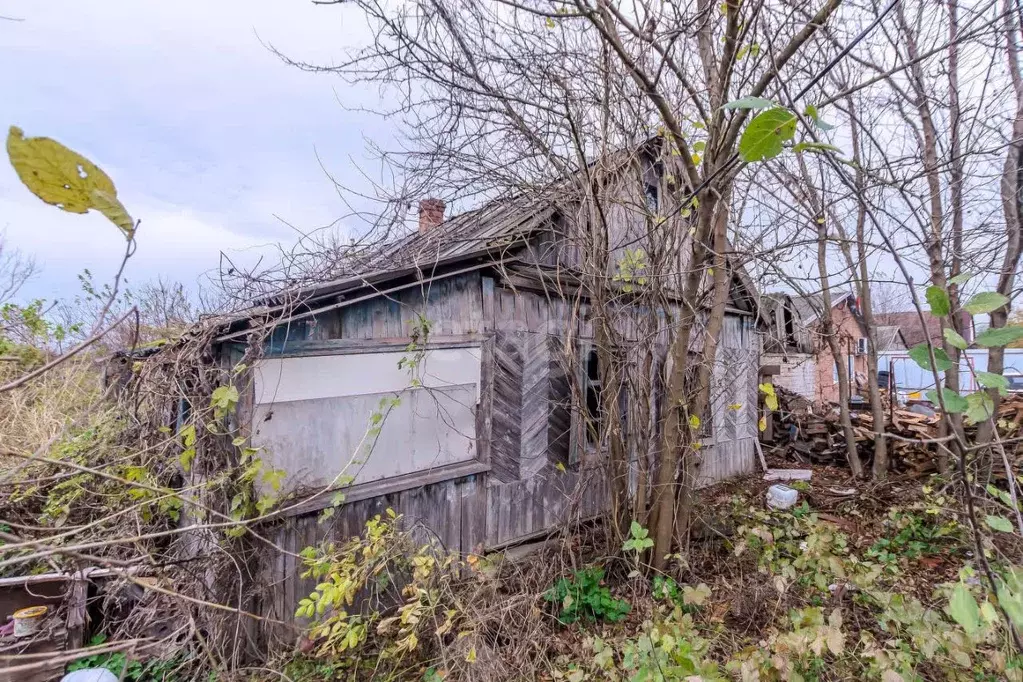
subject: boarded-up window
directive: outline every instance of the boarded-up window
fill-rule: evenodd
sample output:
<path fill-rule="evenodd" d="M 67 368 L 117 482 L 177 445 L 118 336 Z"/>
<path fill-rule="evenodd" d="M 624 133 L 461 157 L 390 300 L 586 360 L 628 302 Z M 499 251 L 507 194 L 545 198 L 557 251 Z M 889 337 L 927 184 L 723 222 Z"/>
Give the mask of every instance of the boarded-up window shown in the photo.
<path fill-rule="evenodd" d="M 480 393 L 480 348 L 426 350 L 415 366 L 416 385 L 407 365 L 398 367 L 405 353 L 388 352 L 264 359 L 255 369 L 254 445 L 266 449 L 266 458 L 286 472 L 288 485 L 325 486 L 341 476 L 351 476 L 357 484 L 428 470 L 476 458 L 475 413 Z"/>

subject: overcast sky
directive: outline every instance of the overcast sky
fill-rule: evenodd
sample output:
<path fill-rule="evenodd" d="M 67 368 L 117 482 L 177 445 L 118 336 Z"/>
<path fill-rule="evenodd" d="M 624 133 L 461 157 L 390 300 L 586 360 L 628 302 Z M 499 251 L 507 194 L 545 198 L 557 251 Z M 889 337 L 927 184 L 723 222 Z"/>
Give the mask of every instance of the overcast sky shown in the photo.
<path fill-rule="evenodd" d="M 280 62 L 262 43 L 271 43 L 294 58 L 325 64 L 341 58 L 344 47 L 364 34 L 364 24 L 344 7 L 315 5 L 305 0 L 0 0 L 0 14 L 19 21 L 0 20 L 0 124 L 21 126 L 27 136 L 50 136 L 93 160 L 114 179 L 122 202 L 141 223 L 136 254 L 127 275 L 135 283 L 161 276 L 193 285 L 201 273 L 217 265 L 219 251 L 238 251 L 277 241 L 293 242 L 297 235 L 274 215 L 306 231 L 333 221 L 345 211 L 316 156 L 342 181 L 360 183 L 353 163 L 365 160 L 365 139 L 379 139 L 388 131 L 381 120 L 345 110 L 338 102 L 372 104 L 370 94 L 354 92 L 336 77 L 301 72 Z M 71 215 L 43 203 L 22 186 L 8 163 L 0 163 L 0 226 L 7 243 L 36 258 L 42 270 L 22 294 L 50 298 L 77 294 L 77 273 L 89 267 L 101 283 L 112 273 L 124 244 L 118 230 L 97 214 Z"/>

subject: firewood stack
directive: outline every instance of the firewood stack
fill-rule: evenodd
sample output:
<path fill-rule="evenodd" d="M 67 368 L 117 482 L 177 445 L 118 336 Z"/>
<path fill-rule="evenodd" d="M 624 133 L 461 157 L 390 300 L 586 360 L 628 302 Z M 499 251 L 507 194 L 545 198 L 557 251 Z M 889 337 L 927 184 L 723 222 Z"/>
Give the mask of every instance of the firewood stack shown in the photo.
<path fill-rule="evenodd" d="M 779 386 L 774 386 L 779 400 L 779 408 L 770 414 L 771 423 L 761 436 L 766 452 L 802 464 L 845 466 L 847 457 L 844 437 L 837 405 L 812 405 L 807 399 Z M 923 407 L 902 407 L 892 410 L 887 397 L 882 395 L 886 432 L 895 436 L 887 439 L 892 470 L 898 473 L 925 474 L 936 470 L 937 445 L 923 441 L 939 437 L 940 414 L 928 415 Z M 1012 394 L 1002 399 L 998 412 L 999 433 L 1006 438 L 1023 437 L 1023 394 Z M 868 406 L 851 412 L 852 424 L 861 460 L 868 464 L 872 461 L 874 445 L 873 419 Z M 1007 446 L 1013 461 L 1023 461 L 1023 443 L 1010 442 Z M 968 440 L 975 434 L 976 427 L 967 425 L 966 432 Z"/>

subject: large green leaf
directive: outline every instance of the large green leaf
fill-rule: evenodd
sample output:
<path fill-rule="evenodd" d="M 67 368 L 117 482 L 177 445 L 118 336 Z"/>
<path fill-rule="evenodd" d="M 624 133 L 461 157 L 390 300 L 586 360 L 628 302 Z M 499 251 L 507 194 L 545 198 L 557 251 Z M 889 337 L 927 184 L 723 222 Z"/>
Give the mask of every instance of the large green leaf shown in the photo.
<path fill-rule="evenodd" d="M 954 391 L 943 386 L 941 396 L 943 400 L 946 412 L 951 413 L 960 413 L 965 411 L 968 406 L 967 400 Z M 939 405 L 938 394 L 934 389 L 926 391 L 925 395 L 934 405 Z"/>
<path fill-rule="evenodd" d="M 946 327 L 943 331 L 943 335 L 945 340 L 954 347 L 960 350 L 965 350 L 968 346 L 968 342 L 952 328 Z"/>
<path fill-rule="evenodd" d="M 999 532 L 1008 533 L 1012 533 L 1014 529 L 1012 524 L 1009 520 L 1002 516 L 987 515 L 985 521 L 986 524 L 992 529 Z"/>
<path fill-rule="evenodd" d="M 1023 627 L 1023 595 L 1012 575 L 1008 575 L 1009 581 L 998 581 L 997 594 L 998 602 L 1008 615 L 1010 619 L 1016 627 Z"/>
<path fill-rule="evenodd" d="M 994 411 L 994 406 L 992 398 L 985 391 L 979 391 L 974 393 L 969 394 L 966 398 L 968 406 L 965 412 L 965 416 L 974 423 L 985 421 L 993 415 Z"/>
<path fill-rule="evenodd" d="M 994 292 L 984 292 L 974 295 L 962 308 L 973 315 L 988 313 L 1001 307 L 1007 303 L 1009 299 L 1004 295 Z"/>
<path fill-rule="evenodd" d="M 978 335 L 975 341 L 979 345 L 985 347 L 998 347 L 1005 346 L 1015 341 L 1023 338 L 1023 326 L 1017 325 L 1013 325 L 999 328 L 990 328 Z"/>
<path fill-rule="evenodd" d="M 926 370 L 930 370 L 931 366 L 927 343 L 922 343 L 915 346 L 908 351 L 908 355 L 912 359 L 922 368 Z M 939 371 L 944 371 L 952 367 L 954 363 L 950 359 L 943 349 L 935 347 L 933 350 L 935 358 L 935 368 Z"/>
<path fill-rule="evenodd" d="M 725 104 L 722 108 L 727 110 L 736 109 L 762 109 L 776 106 L 774 101 L 760 97 L 749 96 L 731 101 Z"/>
<path fill-rule="evenodd" d="M 1009 386 L 1009 382 L 1007 378 L 998 374 L 987 372 L 977 372 L 977 380 L 980 385 L 989 388 L 998 389 L 999 393 L 1005 395 Z"/>
<path fill-rule="evenodd" d="M 781 153 L 784 143 L 793 139 L 795 133 L 797 120 L 795 113 L 784 107 L 776 107 L 762 112 L 752 119 L 741 136 L 739 143 L 739 152 L 742 159 L 747 162 L 754 162 L 766 160 L 776 157 Z"/>
<path fill-rule="evenodd" d="M 980 621 L 980 609 L 973 595 L 963 583 L 958 583 L 953 591 L 948 608 L 949 613 L 956 622 L 972 635 L 979 629 Z"/>
<path fill-rule="evenodd" d="M 41 200 L 69 212 L 81 214 L 91 209 L 102 213 L 130 238 L 134 230 L 134 222 L 118 199 L 113 181 L 100 168 L 84 157 L 52 139 L 43 137 L 26 138 L 20 128 L 12 126 L 9 130 L 6 146 L 10 161 L 21 181 Z"/>
<path fill-rule="evenodd" d="M 931 314 L 937 317 L 943 317 L 949 315 L 951 311 L 951 306 L 948 295 L 943 288 L 931 285 L 926 289 L 926 299 L 929 304 Z"/>

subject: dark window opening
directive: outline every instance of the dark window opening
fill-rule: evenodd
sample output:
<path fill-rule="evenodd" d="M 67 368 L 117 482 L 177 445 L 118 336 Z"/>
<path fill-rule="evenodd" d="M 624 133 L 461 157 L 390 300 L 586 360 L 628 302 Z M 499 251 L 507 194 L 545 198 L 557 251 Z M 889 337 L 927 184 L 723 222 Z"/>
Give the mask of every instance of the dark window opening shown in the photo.
<path fill-rule="evenodd" d="M 658 212 L 659 206 L 659 190 L 657 185 L 653 184 L 646 184 L 644 191 L 647 208 L 650 213 L 655 214 Z"/>
<path fill-rule="evenodd" d="M 587 418 L 586 439 L 587 445 L 597 445 L 600 432 L 602 418 L 600 370 L 599 365 L 599 357 L 596 349 L 590 349 L 587 354 L 585 367 L 586 377 L 586 402 Z"/>
<path fill-rule="evenodd" d="M 786 308 L 783 310 L 784 320 L 784 330 L 786 343 L 794 345 L 795 339 L 793 317 L 792 312 Z"/>

